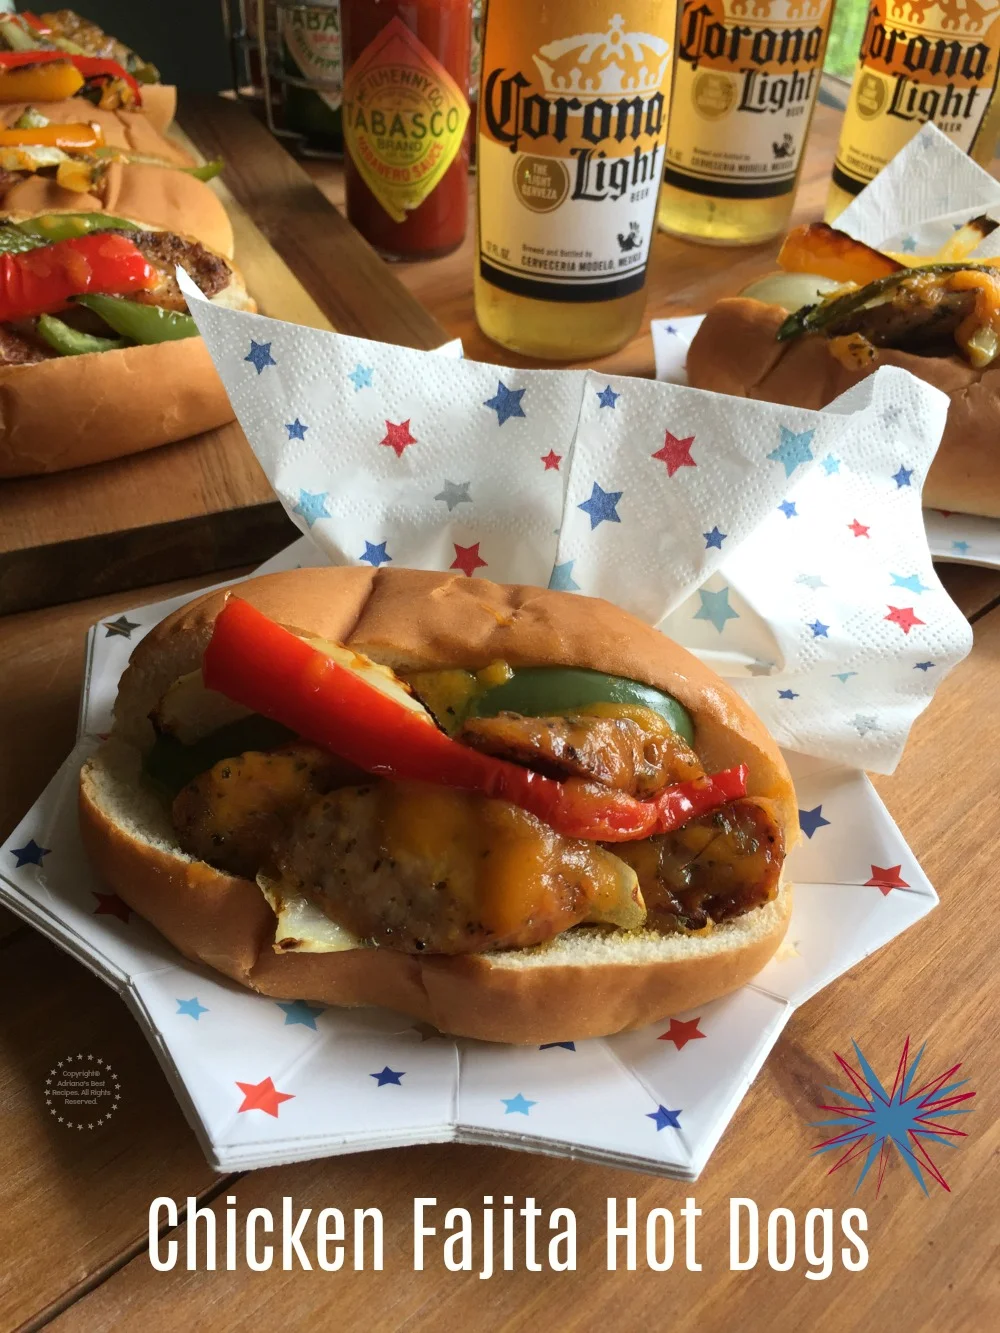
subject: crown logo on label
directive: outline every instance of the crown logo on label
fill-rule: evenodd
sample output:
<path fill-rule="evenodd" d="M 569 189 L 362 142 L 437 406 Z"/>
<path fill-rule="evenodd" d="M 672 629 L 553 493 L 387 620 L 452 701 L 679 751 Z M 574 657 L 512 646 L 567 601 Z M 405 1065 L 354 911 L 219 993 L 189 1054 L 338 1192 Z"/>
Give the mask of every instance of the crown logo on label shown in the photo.
<path fill-rule="evenodd" d="M 829 0 L 722 0 L 722 8 L 725 19 L 733 22 L 749 20 L 749 27 L 758 27 L 764 23 L 793 26 L 800 26 L 808 20 L 819 21 L 829 8 Z M 887 0 L 891 6 L 897 0 Z M 918 7 L 922 0 L 917 0 Z"/>
<path fill-rule="evenodd" d="M 671 47 L 670 42 L 652 34 L 640 32 L 625 32 L 625 19 L 618 13 L 610 21 L 607 33 L 578 34 L 547 43 L 532 57 L 541 75 L 546 93 L 551 96 L 570 95 L 584 101 L 611 96 L 653 96 L 661 87 L 670 63 Z"/>
<path fill-rule="evenodd" d="M 983 35 L 995 19 L 1000 8 L 1000 0 L 935 0 L 887 0 L 889 27 L 897 23 L 905 29 L 919 29 L 927 37 L 937 36 L 960 40 Z"/>

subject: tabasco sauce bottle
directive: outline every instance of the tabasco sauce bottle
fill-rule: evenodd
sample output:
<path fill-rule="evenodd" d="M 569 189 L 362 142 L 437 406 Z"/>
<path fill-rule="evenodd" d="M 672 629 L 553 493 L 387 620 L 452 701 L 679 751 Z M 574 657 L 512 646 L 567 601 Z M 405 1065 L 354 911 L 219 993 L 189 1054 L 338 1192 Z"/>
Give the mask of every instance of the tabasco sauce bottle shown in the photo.
<path fill-rule="evenodd" d="M 791 212 L 807 133 L 819 89 L 834 0 L 682 0 L 664 186 L 660 201 L 659 222 L 669 232 L 706 243 L 753 245 L 783 232 Z"/>
<path fill-rule="evenodd" d="M 341 0 L 344 60 L 345 65 L 342 116 L 345 157 L 346 208 L 349 221 L 387 258 L 424 259 L 446 254 L 461 244 L 467 226 L 469 83 L 471 32 L 471 0 Z"/>
<path fill-rule="evenodd" d="M 826 214 L 827 222 L 835 219 L 851 200 L 929 120 L 984 167 L 991 161 L 1000 128 L 1000 98 L 996 97 L 1000 49 L 1000 6 L 993 0 L 871 0 L 838 147 Z"/>
<path fill-rule="evenodd" d="M 582 359 L 609 352 L 623 345 L 639 328 L 644 306 L 647 263 L 664 160 L 676 14 L 675 0 L 486 0 L 477 143 L 478 243 L 474 284 L 476 317 L 485 335 L 504 346 L 541 358 Z"/>

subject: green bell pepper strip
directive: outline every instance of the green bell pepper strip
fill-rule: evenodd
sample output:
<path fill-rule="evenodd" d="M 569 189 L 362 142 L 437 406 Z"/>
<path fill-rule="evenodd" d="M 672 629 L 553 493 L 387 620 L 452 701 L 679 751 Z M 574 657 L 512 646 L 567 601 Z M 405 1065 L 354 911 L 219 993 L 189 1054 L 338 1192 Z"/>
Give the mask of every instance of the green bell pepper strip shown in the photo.
<path fill-rule="evenodd" d="M 136 224 L 128 220 L 103 213 L 48 213 L 20 221 L 13 224 L 17 231 L 30 238 L 35 238 L 39 244 L 53 243 L 98 231 L 117 230 L 138 230 Z"/>
<path fill-rule="evenodd" d="M 218 158 L 196 166 L 179 168 L 179 169 L 201 181 L 210 181 L 219 175 L 224 167 L 224 159 Z"/>
<path fill-rule="evenodd" d="M 198 329 L 191 315 L 106 295 L 88 294 L 78 298 L 79 303 L 97 314 L 118 334 L 139 344 L 150 344 L 198 336 Z"/>
<path fill-rule="evenodd" d="M 551 667 L 516 669 L 508 681 L 490 688 L 472 699 L 466 715 L 472 717 L 493 717 L 504 710 L 534 717 L 564 714 L 594 704 L 618 704 L 644 707 L 658 714 L 691 746 L 694 741 L 694 727 L 690 715 L 674 698 L 656 689 L 630 680 L 585 669 Z"/>
<path fill-rule="evenodd" d="M 55 351 L 62 355 L 80 355 L 104 352 L 123 348 L 127 345 L 125 339 L 112 339 L 84 333 L 72 328 L 63 321 L 51 315 L 43 314 L 38 318 L 37 331 L 40 337 Z"/>
<path fill-rule="evenodd" d="M 257 713 L 221 727 L 193 744 L 184 744 L 171 734 L 160 733 L 142 761 L 144 774 L 163 794 L 171 799 L 186 785 L 224 759 L 233 758 L 248 751 L 269 750 L 295 739 L 295 732 Z"/>
<path fill-rule="evenodd" d="M 876 279 L 864 286 L 839 296 L 833 296 L 817 304 L 809 304 L 788 315 L 776 333 L 776 341 L 786 341 L 811 332 L 820 332 L 881 295 L 922 274 L 937 275 L 972 269 L 1000 277 L 1000 269 L 963 261 L 955 261 L 908 267 Z"/>

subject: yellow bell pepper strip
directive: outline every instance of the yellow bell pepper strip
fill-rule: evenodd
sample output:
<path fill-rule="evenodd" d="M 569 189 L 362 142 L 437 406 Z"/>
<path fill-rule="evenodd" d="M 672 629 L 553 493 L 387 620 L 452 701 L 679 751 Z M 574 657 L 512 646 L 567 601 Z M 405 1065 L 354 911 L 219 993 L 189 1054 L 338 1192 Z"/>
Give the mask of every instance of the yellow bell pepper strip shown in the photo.
<path fill-rule="evenodd" d="M 524 767 L 468 748 L 441 732 L 428 714 L 410 709 L 367 682 L 358 671 L 352 670 L 236 597 L 231 597 L 218 617 L 203 657 L 202 673 L 205 686 L 283 725 L 370 773 L 392 779 L 422 781 L 476 792 L 523 808 L 564 836 L 609 842 L 631 841 L 667 832 L 746 794 L 746 765 L 665 788 L 652 799 L 643 800 L 576 779 L 557 781 Z"/>
<path fill-rule="evenodd" d="M 105 145 L 103 130 L 97 124 L 68 123 L 64 124 L 50 124 L 34 128 L 12 128 L 0 129 L 0 147 L 44 146 L 57 148 L 69 153 L 85 153 Z"/>
<path fill-rule="evenodd" d="M 76 73 L 78 81 L 72 92 L 67 93 L 25 96 L 23 100 L 56 100 L 60 97 L 73 96 L 86 81 L 104 79 L 121 81 L 127 85 L 137 104 L 141 104 L 141 94 L 137 80 L 116 61 L 101 57 L 74 54 L 60 50 L 38 50 L 0 51 L 0 65 L 5 77 L 13 78 L 23 67 L 29 67 L 24 73 L 34 72 L 40 77 L 48 72 L 47 66 L 62 70 L 67 67 Z M 0 100 L 21 100 L 20 96 L 16 99 L 4 95 Z"/>
<path fill-rule="evenodd" d="M 132 242 L 120 235 L 96 233 L 19 253 L 0 254 L 0 324 L 65 309 L 72 297 L 93 291 L 120 294 L 152 288 L 158 279 L 156 271 Z"/>
<path fill-rule="evenodd" d="M 9 57 L 16 53 L 0 53 L 0 102 L 38 102 L 59 101 L 75 96 L 83 86 L 85 81 L 83 75 L 71 62 L 69 58 L 61 53 L 53 53 L 59 56 L 58 61 L 34 63 L 37 59 L 49 53 L 39 51 L 22 53 L 32 58 L 34 62 L 26 68 L 17 68 L 8 63 Z"/>

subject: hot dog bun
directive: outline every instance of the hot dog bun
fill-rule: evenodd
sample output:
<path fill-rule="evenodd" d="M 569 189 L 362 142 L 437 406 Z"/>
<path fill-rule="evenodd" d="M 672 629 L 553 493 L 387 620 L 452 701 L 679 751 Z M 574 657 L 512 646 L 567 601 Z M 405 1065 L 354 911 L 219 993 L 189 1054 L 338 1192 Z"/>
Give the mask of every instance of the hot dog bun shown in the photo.
<path fill-rule="evenodd" d="M 371 948 L 324 954 L 274 952 L 275 917 L 255 883 L 224 874 L 179 852 L 166 809 L 138 780 L 142 753 L 154 740 L 148 713 L 176 678 L 198 668 L 216 616 L 230 594 L 218 591 L 199 598 L 162 622 L 137 647 L 120 685 L 112 737 L 82 769 L 79 815 L 84 843 L 97 870 L 130 907 L 153 923 L 181 952 L 266 995 L 348 1006 L 382 1004 L 456 1035 L 521 1044 L 588 1038 L 642 1026 L 734 990 L 753 977 L 776 951 L 788 926 L 792 889 L 784 885 L 775 901 L 699 936 L 572 930 L 539 948 L 456 957 L 429 957 Z M 294 571 L 240 584 L 238 594 L 273 619 L 349 645 L 398 668 L 480 667 L 502 658 L 514 665 L 577 665 L 623 676 L 669 691 L 693 714 L 696 748 L 708 771 L 745 761 L 750 766 L 749 794 L 770 806 L 791 845 L 798 832 L 795 793 L 777 745 L 747 705 L 713 672 L 656 631 L 606 602 L 530 587 L 506 586 L 439 573 L 352 568 Z"/>
<path fill-rule="evenodd" d="M 878 349 L 874 363 L 863 369 L 847 369 L 831 355 L 826 340 L 817 334 L 778 344 L 775 334 L 788 312 L 779 306 L 743 298 L 721 299 L 707 314 L 688 351 L 687 369 L 690 385 L 705 390 L 814 409 L 823 407 L 882 365 L 901 367 L 943 391 L 952 399 L 944 434 L 922 490 L 926 506 L 1000 518 L 1000 365 L 976 371 L 962 356 L 923 356 L 891 349 Z"/>
<path fill-rule="evenodd" d="M 213 429 L 233 419 L 233 410 L 201 336 L 76 356 L 62 356 L 31 364 L 0 366 L 0 479 L 69 469 L 137 453 Z M 255 309 L 238 270 L 230 262 L 231 282 L 212 300 L 247 309 Z"/>

